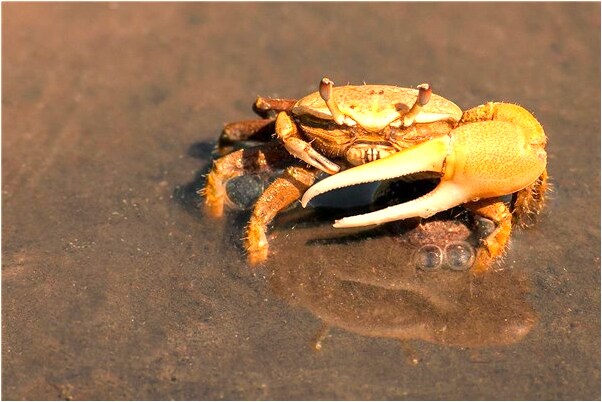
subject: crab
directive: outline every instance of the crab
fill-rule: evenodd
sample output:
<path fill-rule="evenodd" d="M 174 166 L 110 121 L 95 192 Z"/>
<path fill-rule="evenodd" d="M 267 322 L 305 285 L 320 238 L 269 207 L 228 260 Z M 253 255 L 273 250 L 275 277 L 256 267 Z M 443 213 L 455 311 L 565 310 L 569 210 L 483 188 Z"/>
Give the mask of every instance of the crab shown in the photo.
<path fill-rule="evenodd" d="M 230 205 L 225 186 L 228 180 L 242 175 L 281 170 L 282 174 L 265 189 L 254 205 L 244 239 L 244 244 L 251 267 L 265 262 L 269 255 L 267 229 L 277 214 L 299 200 L 304 208 L 314 197 L 332 190 L 363 183 L 427 175 L 439 181 L 437 186 L 430 192 L 415 199 L 379 210 L 338 220 L 333 224 L 337 228 L 363 227 L 416 217 L 423 218 L 460 206 L 494 223 L 494 229 L 483 238 L 472 269 L 476 272 L 486 272 L 492 261 L 504 254 L 513 225 L 527 226 L 543 208 L 548 187 L 546 146 L 547 139 L 541 125 L 529 111 L 515 104 L 491 102 L 463 111 L 456 104 L 434 93 L 428 84 L 421 84 L 415 89 L 384 85 L 335 86 L 329 78 L 322 78 L 317 91 L 299 100 L 258 98 L 252 108 L 263 118 L 226 124 L 217 147 L 223 150 L 228 144 L 249 140 L 264 141 L 260 146 L 234 151 L 215 160 L 201 193 L 204 197 L 204 208 L 208 215 L 218 217 L 223 215 L 225 207 Z M 326 178 L 318 180 L 325 172 Z"/>

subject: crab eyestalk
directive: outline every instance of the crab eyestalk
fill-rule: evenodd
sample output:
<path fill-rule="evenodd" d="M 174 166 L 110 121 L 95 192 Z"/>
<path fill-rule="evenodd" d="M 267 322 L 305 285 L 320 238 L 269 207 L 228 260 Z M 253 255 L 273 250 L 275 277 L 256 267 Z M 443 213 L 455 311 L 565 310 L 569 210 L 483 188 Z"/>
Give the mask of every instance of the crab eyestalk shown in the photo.
<path fill-rule="evenodd" d="M 319 93 L 321 97 L 325 102 L 335 122 L 340 125 L 346 125 L 350 126 L 355 125 L 355 121 L 341 112 L 337 104 L 332 96 L 332 91 L 334 84 L 331 80 L 325 77 L 321 81 L 319 87 Z"/>
<path fill-rule="evenodd" d="M 403 126 L 407 127 L 411 126 L 414 122 L 416 117 L 427 103 L 429 102 L 432 92 L 431 86 L 427 83 L 424 83 L 417 86 L 419 92 L 416 100 L 413 106 L 407 113 L 402 116 L 403 120 Z"/>

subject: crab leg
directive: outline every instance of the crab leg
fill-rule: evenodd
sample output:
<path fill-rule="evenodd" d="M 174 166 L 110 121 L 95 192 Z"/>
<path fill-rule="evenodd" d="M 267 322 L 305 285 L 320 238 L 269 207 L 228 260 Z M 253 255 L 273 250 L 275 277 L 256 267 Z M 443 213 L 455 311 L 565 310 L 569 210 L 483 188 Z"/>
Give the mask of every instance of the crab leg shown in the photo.
<path fill-rule="evenodd" d="M 231 145 L 235 142 L 252 140 L 259 141 L 269 141 L 275 131 L 275 118 L 278 113 L 283 111 L 290 112 L 297 101 L 296 99 L 286 99 L 258 97 L 252 107 L 256 114 L 264 118 L 261 119 L 247 120 L 226 124 L 218 141 L 218 150 L 224 155 L 223 148 Z"/>
<path fill-rule="evenodd" d="M 306 205 L 310 199 L 326 191 L 356 184 L 399 177 L 418 172 L 436 172 L 442 175 L 439 185 L 431 192 L 417 199 L 381 210 L 362 215 L 345 218 L 336 222 L 334 227 L 354 227 L 378 224 L 417 216 L 427 217 L 467 202 L 511 194 L 527 187 L 536 181 L 546 168 L 546 154 L 544 150 L 546 139 L 543 130 L 531 114 L 519 106 L 507 104 L 490 104 L 477 108 L 476 112 L 494 110 L 490 114 L 495 120 L 469 122 L 456 128 L 448 135 L 436 138 L 376 161 L 361 165 L 327 178 L 310 188 L 302 198 L 302 206 Z"/>
<path fill-rule="evenodd" d="M 293 107 L 297 101 L 296 99 L 290 99 L 270 98 L 258 97 L 253 105 L 253 111 L 260 116 L 264 118 L 275 118 L 277 114 L 283 111 L 288 112 L 292 111 Z"/>
<path fill-rule="evenodd" d="M 546 201 L 546 192 L 551 189 L 551 185 L 548 181 L 548 176 L 547 171 L 544 171 L 534 183 L 514 194 L 512 205 L 512 217 L 513 223 L 518 225 L 521 227 L 527 227 L 532 224 L 545 205 Z"/>
<path fill-rule="evenodd" d="M 272 221 L 278 213 L 300 198 L 301 194 L 313 184 L 317 171 L 313 169 L 309 169 L 293 166 L 287 168 L 284 173 L 268 186 L 256 203 L 253 210 L 244 241 L 244 245 L 247 252 L 247 257 L 250 264 L 255 265 L 262 263 L 267 259 L 268 253 L 267 227 Z"/>
<path fill-rule="evenodd" d="M 270 141 L 275 131 L 275 119 L 253 119 L 226 124 L 218 140 L 218 149 L 223 155 L 224 151 L 224 148 L 230 146 L 239 141 Z"/>
<path fill-rule="evenodd" d="M 476 259 L 473 268 L 473 272 L 479 273 L 485 271 L 490 264 L 490 262 L 503 254 L 510 237 L 512 226 L 512 214 L 506 204 L 499 198 L 493 198 L 491 199 L 486 199 L 475 202 L 467 203 L 465 207 L 481 217 L 491 220 L 496 227 L 487 237 L 481 240 L 483 247 L 478 248 Z"/>

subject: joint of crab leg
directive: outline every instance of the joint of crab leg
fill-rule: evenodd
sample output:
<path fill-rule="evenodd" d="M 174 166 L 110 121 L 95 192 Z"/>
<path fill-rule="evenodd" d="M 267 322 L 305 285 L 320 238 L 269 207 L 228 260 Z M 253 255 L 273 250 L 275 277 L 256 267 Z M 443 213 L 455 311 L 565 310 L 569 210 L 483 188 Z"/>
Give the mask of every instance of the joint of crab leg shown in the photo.
<path fill-rule="evenodd" d="M 426 83 L 424 83 L 417 86 L 418 90 L 418 95 L 416 100 L 414 104 L 410 110 L 403 116 L 403 126 L 407 127 L 411 126 L 414 122 L 416 117 L 420 112 L 425 105 L 429 102 L 432 92 L 430 85 Z"/>
<path fill-rule="evenodd" d="M 342 113 L 338 107 L 336 103 L 332 97 L 332 89 L 334 84 L 331 80 L 327 78 L 323 78 L 320 83 L 319 88 L 319 92 L 321 97 L 325 102 L 333 118 L 337 124 L 341 125 L 345 124 L 350 126 L 355 125 L 355 121 L 354 121 Z"/>

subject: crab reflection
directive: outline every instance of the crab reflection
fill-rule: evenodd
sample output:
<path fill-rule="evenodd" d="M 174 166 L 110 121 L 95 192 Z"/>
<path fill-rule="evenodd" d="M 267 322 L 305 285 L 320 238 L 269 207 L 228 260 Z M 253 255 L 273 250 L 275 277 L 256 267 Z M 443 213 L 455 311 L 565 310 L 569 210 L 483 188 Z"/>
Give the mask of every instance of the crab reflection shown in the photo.
<path fill-rule="evenodd" d="M 328 225 L 298 227 L 278 233 L 273 242 L 273 255 L 267 265 L 270 270 L 270 283 L 275 293 L 292 304 L 307 309 L 321 319 L 326 326 L 334 326 L 367 336 L 384 337 L 402 340 L 422 340 L 440 344 L 467 347 L 478 347 L 513 344 L 527 335 L 536 321 L 536 316 L 526 297 L 528 288 L 525 278 L 513 269 L 495 269 L 483 275 L 475 276 L 469 269 L 479 239 L 462 220 L 435 218 L 430 220 L 360 232 L 348 231 L 344 234 Z"/>

